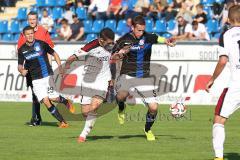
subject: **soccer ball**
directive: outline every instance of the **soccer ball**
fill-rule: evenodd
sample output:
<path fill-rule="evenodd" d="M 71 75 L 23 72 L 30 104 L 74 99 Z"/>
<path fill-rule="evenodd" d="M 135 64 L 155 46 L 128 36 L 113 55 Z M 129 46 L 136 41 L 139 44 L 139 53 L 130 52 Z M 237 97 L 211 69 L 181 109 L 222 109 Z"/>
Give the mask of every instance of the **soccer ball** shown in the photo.
<path fill-rule="evenodd" d="M 183 102 L 177 102 L 171 105 L 170 106 L 170 112 L 173 117 L 178 118 L 179 118 L 183 117 L 187 110 L 187 108 Z"/>

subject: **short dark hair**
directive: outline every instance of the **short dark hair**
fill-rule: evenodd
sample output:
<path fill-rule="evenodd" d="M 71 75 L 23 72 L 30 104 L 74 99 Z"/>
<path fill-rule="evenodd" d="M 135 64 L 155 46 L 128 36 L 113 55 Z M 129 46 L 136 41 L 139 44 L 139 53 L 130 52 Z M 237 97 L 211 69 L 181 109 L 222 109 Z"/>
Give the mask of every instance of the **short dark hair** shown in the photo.
<path fill-rule="evenodd" d="M 23 32 L 24 35 L 25 33 L 25 31 L 32 30 L 34 30 L 34 28 L 28 25 L 29 26 L 24 27 Z"/>
<path fill-rule="evenodd" d="M 235 5 L 231 7 L 230 8 L 228 13 L 228 17 L 230 21 L 240 23 L 240 5 Z"/>
<path fill-rule="evenodd" d="M 137 24 L 141 25 L 145 25 L 145 20 L 143 16 L 139 15 L 135 17 L 134 17 L 132 22 L 133 26 L 136 26 Z"/>
<path fill-rule="evenodd" d="M 194 20 L 192 23 L 192 25 L 198 25 L 198 21 Z"/>
<path fill-rule="evenodd" d="M 38 15 L 37 12 L 33 11 L 30 11 L 27 16 L 31 15 L 35 15 L 38 19 Z"/>
<path fill-rule="evenodd" d="M 64 24 L 62 23 L 68 24 L 68 20 L 64 18 L 59 22 L 62 24 Z"/>
<path fill-rule="evenodd" d="M 115 33 L 109 28 L 103 28 L 100 32 L 99 37 L 104 39 L 105 40 L 109 39 L 114 40 L 115 38 Z"/>
<path fill-rule="evenodd" d="M 44 11 L 48 12 L 48 11 L 45 7 L 43 10 L 44 13 Z"/>
<path fill-rule="evenodd" d="M 77 14 L 73 14 L 72 17 L 72 18 L 76 18 L 77 17 L 78 19 L 78 15 Z"/>
<path fill-rule="evenodd" d="M 202 4 L 198 4 L 197 3 L 196 8 L 200 8 L 203 9 L 203 5 Z"/>

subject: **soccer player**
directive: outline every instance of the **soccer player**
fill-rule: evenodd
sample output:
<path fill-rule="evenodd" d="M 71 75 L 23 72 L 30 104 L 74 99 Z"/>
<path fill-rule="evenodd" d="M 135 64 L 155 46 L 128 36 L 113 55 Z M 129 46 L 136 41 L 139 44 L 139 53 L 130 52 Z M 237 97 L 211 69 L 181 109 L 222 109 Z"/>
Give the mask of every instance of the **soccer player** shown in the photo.
<path fill-rule="evenodd" d="M 219 76 L 227 63 L 229 61 L 230 64 L 231 76 L 228 88 L 224 89 L 218 101 L 218 103 L 215 109 L 215 114 L 213 128 L 212 132 L 213 138 L 212 142 L 215 153 L 215 160 L 223 160 L 223 153 L 225 137 L 225 131 L 224 126 L 227 120 L 230 116 L 232 114 L 239 108 L 240 100 L 240 42 L 240 5 L 236 5 L 229 8 L 228 18 L 231 28 L 222 34 L 220 37 L 219 45 L 221 46 L 220 56 L 214 72 L 210 80 L 206 86 L 206 91 L 208 91 L 214 83 L 215 79 Z"/>
<path fill-rule="evenodd" d="M 28 24 L 32 27 L 34 28 L 34 35 L 36 39 L 43 41 L 49 44 L 49 45 L 52 49 L 54 47 L 54 43 L 53 43 L 49 34 L 47 30 L 45 30 L 42 26 L 38 24 L 38 16 L 36 12 L 30 11 L 27 16 Z M 30 121 L 30 126 L 36 126 L 41 125 L 42 120 L 40 112 L 40 104 L 37 99 L 37 98 L 32 89 L 33 88 L 32 84 L 32 80 L 30 75 L 29 72 L 26 76 L 27 83 L 27 87 L 31 87 L 32 93 L 32 117 Z M 23 33 L 22 32 L 19 38 L 17 48 L 19 49 L 26 41 L 26 39 Z M 49 54 L 49 60 L 51 64 L 51 57 Z"/>
<path fill-rule="evenodd" d="M 111 57 L 114 58 L 114 54 L 112 57 L 112 49 L 114 45 L 114 39 L 115 35 L 113 31 L 109 28 L 105 28 L 101 30 L 98 38 L 88 43 L 82 48 L 81 48 L 77 54 L 74 54 L 68 58 L 65 64 L 65 69 L 69 69 L 72 62 L 78 60 L 80 56 L 86 56 L 83 75 L 84 75 L 83 81 L 81 83 L 81 96 L 82 94 L 81 103 L 81 107 L 82 113 L 86 120 L 84 128 L 78 138 L 79 143 L 86 141 L 86 137 L 90 132 L 93 127 L 97 117 L 96 111 L 100 106 L 106 98 L 107 93 L 108 91 L 108 87 L 112 77 L 112 75 L 110 63 Z M 118 57 L 120 56 L 115 56 Z"/>
<path fill-rule="evenodd" d="M 116 83 L 116 88 L 117 94 L 116 98 L 118 103 L 119 108 L 118 115 L 119 123 L 124 125 L 125 113 L 125 103 L 126 99 L 129 95 L 129 91 L 131 88 L 135 88 L 134 84 L 130 83 L 128 80 L 135 78 L 142 81 L 146 78 L 149 78 L 150 70 L 150 63 L 152 44 L 162 43 L 166 44 L 170 46 L 174 46 L 173 41 L 166 39 L 155 34 L 152 34 L 145 32 L 145 19 L 141 16 L 136 16 L 133 20 L 132 31 L 126 34 L 117 41 L 117 45 L 123 41 L 129 40 L 133 42 L 133 46 L 131 47 L 129 52 L 125 53 L 122 62 L 121 71 Z M 144 95 L 144 93 L 140 94 L 144 99 L 145 104 L 148 106 L 148 111 L 146 115 L 146 122 L 144 131 L 148 140 L 151 141 L 155 140 L 155 137 L 151 130 L 151 128 L 155 120 L 157 113 L 158 106 L 156 98 L 156 93 L 153 89 L 152 95 Z"/>
<path fill-rule="evenodd" d="M 34 27 L 28 26 L 23 29 L 23 33 L 26 39 L 26 43 L 23 44 L 18 50 L 18 70 L 24 77 L 29 72 L 31 77 L 33 86 L 33 90 L 39 102 L 43 102 L 48 109 L 48 110 L 60 123 L 59 127 L 64 128 L 68 127 L 68 125 L 52 102 L 50 100 L 61 103 L 65 104 L 67 108 L 69 108 L 71 112 L 74 112 L 74 109 L 71 103 L 63 97 L 54 92 L 54 88 L 55 88 L 53 79 L 52 74 L 53 76 L 53 71 L 49 62 L 48 58 L 48 54 L 53 55 L 58 65 L 60 75 L 63 71 L 62 69 L 61 62 L 59 57 L 57 53 L 46 43 L 42 41 L 38 40 L 34 38 Z M 27 68 L 23 68 L 24 62 Z"/>

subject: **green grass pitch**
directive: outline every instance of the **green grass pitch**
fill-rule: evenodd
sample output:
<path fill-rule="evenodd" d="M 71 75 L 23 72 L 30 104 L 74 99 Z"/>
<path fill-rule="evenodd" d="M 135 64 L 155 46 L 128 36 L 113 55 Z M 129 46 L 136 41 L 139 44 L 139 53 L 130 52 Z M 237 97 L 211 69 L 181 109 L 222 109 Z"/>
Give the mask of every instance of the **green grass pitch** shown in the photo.
<path fill-rule="evenodd" d="M 177 121 L 171 118 L 168 114 L 168 106 L 164 105 L 160 106 L 158 119 L 151 130 L 156 136 L 157 140 L 153 142 L 147 142 L 144 135 L 143 131 L 146 108 L 139 106 L 131 106 L 127 108 L 127 122 L 122 126 L 119 125 L 117 119 L 117 110 L 115 109 L 98 119 L 94 128 L 89 137 L 87 142 L 83 144 L 77 144 L 76 139 L 83 127 L 84 122 L 80 121 L 72 121 L 69 128 L 63 129 L 57 128 L 56 121 L 43 106 L 41 110 L 43 119 L 45 123 L 39 127 L 28 127 L 25 123 L 29 121 L 31 110 L 30 103 L 6 103 L 0 102 L 0 160 L 109 160 L 187 160 L 212 160 L 213 156 L 211 140 L 212 119 L 213 117 L 214 107 L 202 106 L 188 106 L 188 112 L 185 118 Z M 240 113 L 236 112 L 230 119 L 226 126 L 225 160 L 240 160 L 240 149 L 239 145 L 240 135 Z"/>

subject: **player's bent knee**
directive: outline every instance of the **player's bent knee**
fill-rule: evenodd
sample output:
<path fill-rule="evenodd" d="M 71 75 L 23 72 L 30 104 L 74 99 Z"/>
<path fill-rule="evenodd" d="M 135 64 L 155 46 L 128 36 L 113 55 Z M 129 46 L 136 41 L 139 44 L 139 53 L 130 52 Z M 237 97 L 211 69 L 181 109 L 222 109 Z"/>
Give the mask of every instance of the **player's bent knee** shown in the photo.
<path fill-rule="evenodd" d="M 214 123 L 223 124 L 224 125 L 227 119 L 227 118 L 217 115 L 215 115 L 214 119 Z"/>
<path fill-rule="evenodd" d="M 154 103 L 150 104 L 149 105 L 149 111 L 152 113 L 156 113 L 158 110 L 158 106 L 156 102 L 156 104 Z"/>
<path fill-rule="evenodd" d="M 44 97 L 46 98 L 43 98 L 42 102 L 48 107 L 50 107 L 52 105 L 48 97 Z"/>
<path fill-rule="evenodd" d="M 121 92 L 117 93 L 117 97 L 116 95 L 118 101 L 126 101 L 127 95 L 128 97 L 128 92 Z"/>

